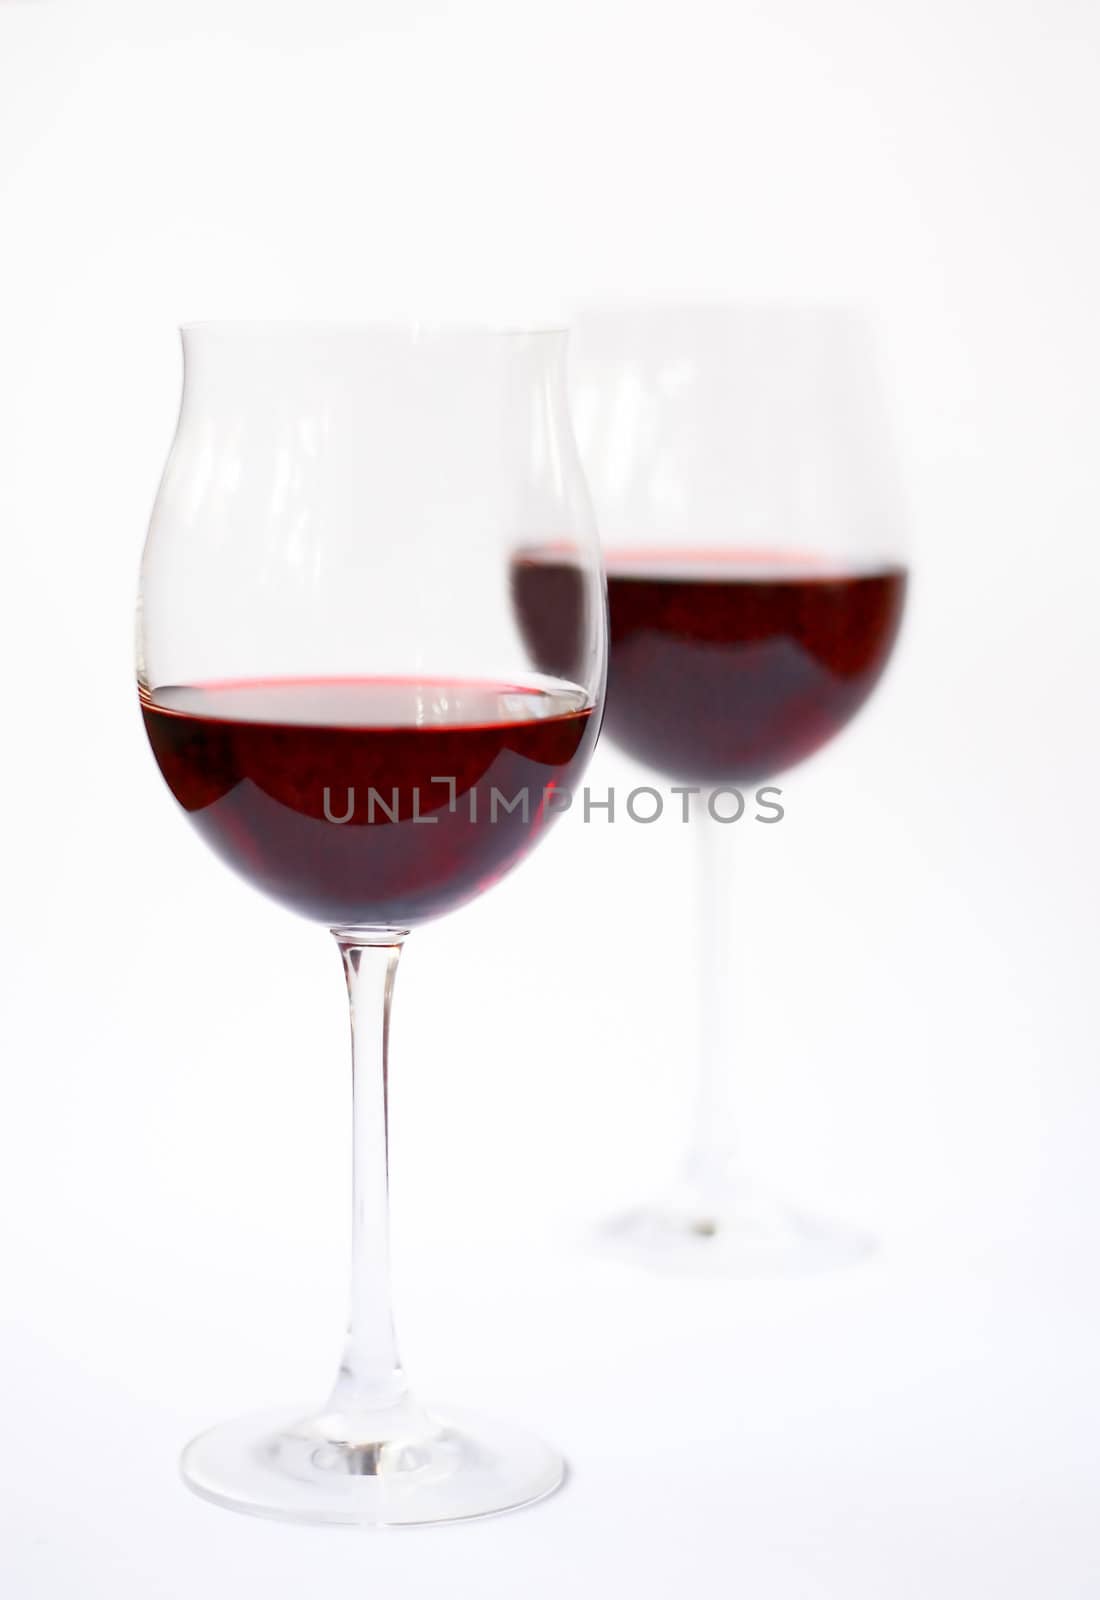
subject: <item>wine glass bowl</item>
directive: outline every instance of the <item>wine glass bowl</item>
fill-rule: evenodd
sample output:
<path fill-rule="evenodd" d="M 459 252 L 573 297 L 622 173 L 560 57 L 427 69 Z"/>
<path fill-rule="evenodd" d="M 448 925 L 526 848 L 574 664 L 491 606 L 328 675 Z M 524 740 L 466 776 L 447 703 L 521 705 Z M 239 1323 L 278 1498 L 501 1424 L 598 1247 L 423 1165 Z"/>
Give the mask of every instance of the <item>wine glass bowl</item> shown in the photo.
<path fill-rule="evenodd" d="M 450 909 L 518 859 L 554 814 L 541 794 L 583 764 L 596 738 L 605 653 L 602 586 L 588 503 L 569 429 L 562 379 L 563 337 L 550 332 L 513 335 L 449 329 L 200 324 L 184 329 L 185 382 L 178 426 L 145 547 L 139 612 L 138 679 L 147 734 L 168 786 L 206 842 L 253 883 L 299 912 L 331 925 L 403 927 Z M 537 671 L 506 599 L 511 552 L 536 527 L 571 540 L 579 565 L 583 638 L 570 680 Z M 526 797 L 514 813 L 504 807 L 515 791 Z"/>
<path fill-rule="evenodd" d="M 460 1519 L 505 1510 L 549 1493 L 563 1477 L 558 1453 L 518 1428 L 424 1408 L 412 1395 L 396 1351 L 388 1288 L 387 1143 L 388 1020 L 398 960 L 407 931 L 483 892 L 535 845 L 556 814 L 555 793 L 578 778 L 598 734 L 606 667 L 606 600 L 590 505 L 571 429 L 564 378 L 564 335 L 557 331 L 279 324 L 196 324 L 183 329 L 184 379 L 180 416 L 143 553 L 137 636 L 138 691 L 148 741 L 170 791 L 203 840 L 256 889 L 334 932 L 341 955 L 352 1012 L 354 1176 L 351 1316 L 341 1368 L 327 1404 L 229 1422 L 197 1438 L 183 1454 L 183 1476 L 195 1491 L 233 1509 L 299 1520 L 380 1525 Z M 534 659 L 515 616 L 510 587 L 516 552 L 533 541 L 564 540 L 581 575 L 571 673 L 550 674 Z"/>

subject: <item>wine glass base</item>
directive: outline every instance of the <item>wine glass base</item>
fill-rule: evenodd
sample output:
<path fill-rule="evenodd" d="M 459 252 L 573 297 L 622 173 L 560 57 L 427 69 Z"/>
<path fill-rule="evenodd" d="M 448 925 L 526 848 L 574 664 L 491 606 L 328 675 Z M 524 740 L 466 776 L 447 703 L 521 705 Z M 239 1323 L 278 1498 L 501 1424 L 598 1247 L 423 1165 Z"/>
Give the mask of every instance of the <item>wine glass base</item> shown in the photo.
<path fill-rule="evenodd" d="M 837 1269 L 864 1259 L 876 1249 L 875 1239 L 860 1230 L 804 1214 L 744 1181 L 714 1188 L 687 1184 L 666 1201 L 638 1209 L 604 1224 L 597 1237 L 601 1251 L 652 1269 L 683 1276 L 752 1277 L 793 1277 Z"/>
<path fill-rule="evenodd" d="M 225 1508 L 254 1515 L 306 1523 L 385 1527 L 426 1524 L 483 1517 L 526 1506 L 554 1492 L 565 1479 L 565 1462 L 550 1446 L 521 1428 L 455 1410 L 429 1415 L 411 1406 L 376 1424 L 349 1430 L 341 1419 L 325 1416 L 304 1418 L 301 1411 L 264 1412 L 226 1422 L 198 1436 L 185 1448 L 180 1463 L 183 1480 L 197 1494 Z"/>

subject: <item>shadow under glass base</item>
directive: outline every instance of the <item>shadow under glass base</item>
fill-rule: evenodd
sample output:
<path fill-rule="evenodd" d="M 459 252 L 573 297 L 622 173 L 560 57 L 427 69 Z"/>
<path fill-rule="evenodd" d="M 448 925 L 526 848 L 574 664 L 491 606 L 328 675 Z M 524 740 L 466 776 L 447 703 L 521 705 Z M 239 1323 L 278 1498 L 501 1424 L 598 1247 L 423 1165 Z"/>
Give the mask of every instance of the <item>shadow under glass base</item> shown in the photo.
<path fill-rule="evenodd" d="M 652 1269 L 685 1276 L 766 1277 L 801 1276 L 851 1265 L 872 1253 L 877 1245 L 871 1235 L 845 1225 L 817 1218 L 789 1206 L 754 1181 L 742 1177 L 686 1177 L 655 1202 L 604 1223 L 597 1237 L 601 1252 Z"/>
<path fill-rule="evenodd" d="M 380 1527 L 425 1524 L 482 1517 L 524 1506 L 550 1494 L 562 1484 L 566 1472 L 562 1458 L 539 1438 L 509 1424 L 450 1410 L 430 1415 L 410 1403 L 356 1419 L 330 1414 L 308 1417 L 301 1410 L 260 1413 L 221 1424 L 195 1438 L 182 1453 L 181 1470 L 185 1482 L 197 1494 L 224 1507 L 249 1514 L 300 1522 Z"/>

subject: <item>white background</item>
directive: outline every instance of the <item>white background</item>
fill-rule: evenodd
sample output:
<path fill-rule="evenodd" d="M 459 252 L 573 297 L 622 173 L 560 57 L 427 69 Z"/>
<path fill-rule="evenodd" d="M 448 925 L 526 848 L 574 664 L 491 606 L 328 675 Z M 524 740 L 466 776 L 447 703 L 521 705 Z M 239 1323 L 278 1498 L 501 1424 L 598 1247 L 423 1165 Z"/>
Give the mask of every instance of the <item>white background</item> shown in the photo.
<path fill-rule="evenodd" d="M 671 1591 L 848 1600 L 1100 1595 L 1096 984 L 1100 431 L 1100 12 L 1092 0 L 753 0 L 357 1 L 0 0 L 0 787 L 4 820 L 0 1128 L 0 1589 L 8 1597 L 357 1593 L 663 1597 Z M 572 1483 L 542 1508 L 482 1525 L 375 1536 L 287 1528 L 218 1513 L 179 1487 L 174 1455 L 190 1432 L 236 1410 L 324 1391 L 344 1314 L 346 1028 L 337 958 L 323 933 L 274 910 L 206 854 L 175 812 L 143 743 L 132 684 L 132 607 L 140 545 L 179 397 L 175 324 L 191 316 L 502 312 L 624 292 L 634 297 L 840 296 L 869 302 L 882 330 L 914 528 L 914 587 L 902 646 L 876 700 L 832 749 L 787 779 L 784 825 L 744 831 L 740 878 L 744 1133 L 758 1165 L 799 1200 L 872 1226 L 884 1247 L 868 1266 L 803 1282 L 671 1284 L 606 1264 L 583 1249 L 592 1219 L 639 1196 L 669 1169 L 686 1123 L 692 950 L 688 851 L 678 831 L 564 823 L 524 869 L 475 907 L 415 935 L 402 965 L 394 1032 L 394 1222 L 401 1339 L 421 1392 L 537 1423 L 569 1453 Z M 590 782 L 643 781 L 605 746 Z"/>

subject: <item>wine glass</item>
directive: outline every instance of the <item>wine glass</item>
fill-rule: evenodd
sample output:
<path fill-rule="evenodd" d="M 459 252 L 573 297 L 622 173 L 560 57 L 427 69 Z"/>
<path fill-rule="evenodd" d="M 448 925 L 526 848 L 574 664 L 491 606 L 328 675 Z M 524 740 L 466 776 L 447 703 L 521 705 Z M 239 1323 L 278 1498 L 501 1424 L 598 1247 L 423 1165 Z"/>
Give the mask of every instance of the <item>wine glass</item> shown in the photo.
<path fill-rule="evenodd" d="M 606 667 L 606 599 L 591 510 L 567 411 L 562 331 L 276 324 L 196 324 L 185 328 L 182 409 L 144 548 L 138 620 L 138 685 L 146 733 L 169 789 L 205 841 L 253 886 L 332 931 L 341 955 L 351 1007 L 353 1071 L 353 1263 L 350 1324 L 336 1383 L 326 1403 L 226 1422 L 192 1441 L 181 1460 L 185 1481 L 202 1496 L 241 1511 L 305 1521 L 390 1525 L 468 1518 L 521 1505 L 551 1492 L 562 1481 L 562 1460 L 548 1445 L 512 1426 L 420 1405 L 411 1393 L 396 1350 L 389 1292 L 387 1200 L 387 1032 L 397 963 L 409 929 L 479 894 L 526 854 L 555 815 L 554 795 L 582 771 L 598 734 Z M 513 552 L 534 538 L 563 541 L 583 588 L 576 659 L 569 677 L 539 670 L 517 625 L 509 589 Z"/>
<path fill-rule="evenodd" d="M 863 1252 L 864 1235 L 801 1214 L 779 1200 L 741 1165 L 731 1093 L 735 1018 L 728 948 L 731 854 L 741 804 L 756 808 L 752 793 L 834 737 L 868 697 L 887 662 L 899 627 L 907 580 L 901 554 L 902 520 L 871 336 L 861 314 L 841 307 L 724 306 L 711 308 L 589 309 L 576 319 L 571 357 L 574 416 L 604 547 L 612 631 L 605 735 L 673 782 L 675 806 L 688 806 L 695 836 L 702 938 L 698 973 L 701 1047 L 693 1137 L 678 1179 L 667 1193 L 613 1225 L 613 1247 L 675 1270 L 740 1274 L 777 1273 L 822 1266 Z M 547 671 L 575 660 L 581 639 L 583 573 L 567 553 L 550 548 L 525 551 L 523 617 L 535 654 Z"/>

